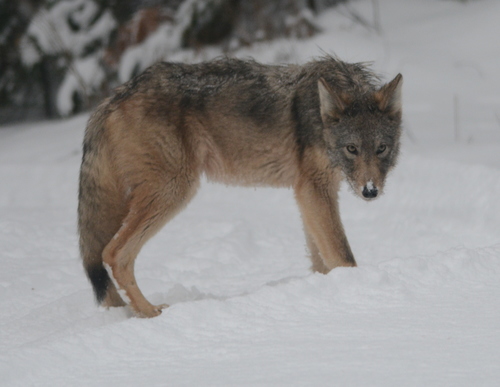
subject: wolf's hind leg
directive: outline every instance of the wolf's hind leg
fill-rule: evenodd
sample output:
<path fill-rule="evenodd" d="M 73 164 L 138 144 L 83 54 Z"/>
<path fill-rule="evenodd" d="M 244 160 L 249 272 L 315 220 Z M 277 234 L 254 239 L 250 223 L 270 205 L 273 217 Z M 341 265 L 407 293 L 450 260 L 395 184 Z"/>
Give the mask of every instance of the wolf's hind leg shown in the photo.
<path fill-rule="evenodd" d="M 132 190 L 128 214 L 125 218 L 121 227 L 103 251 L 103 262 L 120 296 L 133 310 L 138 317 L 153 317 L 159 315 L 166 305 L 154 306 L 143 295 L 137 284 L 134 273 L 134 263 L 139 252 L 148 239 L 154 235 L 162 226 L 176 215 L 189 201 L 193 197 L 198 185 L 198 179 L 190 179 L 183 171 L 168 179 L 164 176 L 142 181 L 140 185 Z"/>
<path fill-rule="evenodd" d="M 118 293 L 116 288 L 114 284 L 110 283 L 108 286 L 107 293 L 105 298 L 103 302 L 103 306 L 108 307 L 119 307 L 126 306 L 126 304 Z"/>

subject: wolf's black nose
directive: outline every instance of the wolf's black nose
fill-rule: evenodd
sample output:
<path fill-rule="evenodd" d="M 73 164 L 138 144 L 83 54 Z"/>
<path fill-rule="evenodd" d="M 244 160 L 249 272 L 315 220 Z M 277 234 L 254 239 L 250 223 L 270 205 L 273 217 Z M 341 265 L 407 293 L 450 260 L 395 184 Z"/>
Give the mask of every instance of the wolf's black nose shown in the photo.
<path fill-rule="evenodd" d="M 375 198 L 378 194 L 378 190 L 376 187 L 372 187 L 369 189 L 366 185 L 363 189 L 362 194 L 364 198 L 370 199 Z"/>

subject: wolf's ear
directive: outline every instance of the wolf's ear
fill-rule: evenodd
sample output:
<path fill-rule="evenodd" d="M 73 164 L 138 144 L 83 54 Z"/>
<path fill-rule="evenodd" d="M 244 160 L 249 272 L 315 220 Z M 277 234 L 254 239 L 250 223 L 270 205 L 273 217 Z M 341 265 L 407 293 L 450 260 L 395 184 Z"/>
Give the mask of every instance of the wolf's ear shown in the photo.
<path fill-rule="evenodd" d="M 398 74 L 392 81 L 386 84 L 379 89 L 375 94 L 375 98 L 378 104 L 379 109 L 384 112 L 392 116 L 400 116 L 402 112 L 402 100 L 401 96 L 402 82 L 403 79 L 401 74 Z"/>
<path fill-rule="evenodd" d="M 320 103 L 320 108 L 321 116 L 324 123 L 327 117 L 333 118 L 334 120 L 338 120 L 348 104 L 337 93 L 333 91 L 326 81 L 321 77 L 318 82 L 318 86 Z"/>

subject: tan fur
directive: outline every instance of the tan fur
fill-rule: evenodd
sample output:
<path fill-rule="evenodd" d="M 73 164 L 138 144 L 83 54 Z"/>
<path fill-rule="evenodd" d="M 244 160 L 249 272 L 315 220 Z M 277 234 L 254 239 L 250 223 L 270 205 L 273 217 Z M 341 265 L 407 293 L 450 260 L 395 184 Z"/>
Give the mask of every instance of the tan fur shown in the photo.
<path fill-rule="evenodd" d="M 149 122 L 135 101 L 127 101 L 110 115 L 105 124 L 109 139 L 110 164 L 104 163 L 102 179 L 122 191 L 128 210 L 128 215 L 123 219 L 121 227 L 103 251 L 103 260 L 111 269 L 113 279 L 125 293 L 127 300 L 138 317 L 152 317 L 160 314 L 162 306 L 153 306 L 145 298 L 138 287 L 133 271 L 134 261 L 144 243 L 180 211 L 184 208 L 196 192 L 201 174 L 205 173 L 210 180 L 228 184 L 251 185 L 262 185 L 278 187 L 294 187 L 303 216 L 305 228 L 313 237 L 314 242 L 322 253 L 324 264 L 322 268 L 317 257 L 316 270 L 325 273 L 337 266 L 355 266 L 355 261 L 346 262 L 338 254 L 344 247 L 346 240 L 338 212 L 336 191 L 341 179 L 340 172 L 334 173 L 325 181 L 311 178 L 321 173 L 331 174 L 328 160 L 322 151 L 312 148 L 307 150 L 301 163 L 297 158 L 291 124 L 288 132 L 284 131 L 282 136 L 266 143 L 259 143 L 249 150 L 250 155 L 233 153 L 231 144 L 223 145 L 217 142 L 218 131 L 233 126 L 223 117 L 217 119 L 218 125 L 204 126 L 193 117 L 185 138 L 180 138 L 173 128 L 156 127 L 155 123 Z M 155 144 L 159 132 L 164 132 L 164 147 L 155 150 Z M 114 306 L 117 300 L 114 291 L 105 302 L 109 306 Z"/>
<path fill-rule="evenodd" d="M 339 212 L 337 194 L 342 178 L 340 171 L 332 171 L 326 155 L 318 149 L 311 148 L 300 167 L 300 172 L 294 187 L 296 198 L 301 212 L 314 270 L 325 273 L 338 266 L 356 266 L 355 262 L 346 239 Z"/>
<path fill-rule="evenodd" d="M 142 88 L 135 85 L 120 89 L 116 98 L 104 101 L 90 119 L 85 139 L 88 150 L 84 151 L 80 180 L 79 226 L 82 257 L 99 300 L 108 306 L 122 306 L 126 302 L 139 317 L 155 317 L 166 305 L 154 306 L 146 299 L 137 285 L 134 273 L 134 262 L 144 243 L 188 204 L 198 189 L 201 175 L 205 174 L 211 181 L 248 186 L 292 187 L 301 212 L 314 271 L 325 273 L 338 266 L 356 266 L 340 219 L 337 194 L 344 171 L 337 160 L 345 156 L 337 150 L 334 157 L 329 149 L 332 138 L 329 118 L 336 116 L 341 117 L 348 105 L 347 98 L 335 92 L 322 77 L 311 75 L 311 81 L 300 75 L 298 67 L 268 69 L 251 63 L 257 74 L 266 74 L 272 106 L 272 116 L 266 116 L 267 105 L 248 97 L 248 103 L 255 103 L 255 117 L 247 114 L 238 88 L 252 92 L 253 84 L 244 80 L 236 86 L 228 86 L 229 93 L 220 92 L 213 97 L 209 88 L 202 108 L 192 102 L 186 103 L 169 88 L 166 75 L 161 72 L 156 81 Z M 383 187 L 380 163 L 376 155 L 369 152 L 353 160 L 354 170 L 348 177 L 351 184 L 359 187 L 358 195 L 369 180 L 377 187 Z M 296 96 L 282 84 L 293 84 L 296 79 L 305 79 L 317 101 L 305 101 L 316 109 L 302 112 Z M 399 102 L 391 97 L 398 87 L 397 82 L 378 91 L 369 83 L 359 86 L 363 96 L 371 90 L 378 93 L 373 97 L 385 110 Z M 304 140 L 298 137 L 300 113 L 310 121 L 314 135 L 303 134 Z M 158 102 L 157 98 L 165 98 L 173 103 Z M 346 81 L 347 77 L 340 68 L 341 80 Z M 154 87 L 164 82 L 159 94 Z M 106 282 L 107 274 L 112 282 Z"/>

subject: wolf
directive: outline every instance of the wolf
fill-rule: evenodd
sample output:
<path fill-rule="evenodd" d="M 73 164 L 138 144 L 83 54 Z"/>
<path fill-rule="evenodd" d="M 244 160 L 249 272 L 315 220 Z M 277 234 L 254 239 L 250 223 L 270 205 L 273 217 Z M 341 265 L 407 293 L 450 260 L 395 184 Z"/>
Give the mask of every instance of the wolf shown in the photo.
<path fill-rule="evenodd" d="M 292 187 L 301 214 L 313 271 L 326 273 L 338 266 L 357 266 L 339 216 L 338 191 L 342 180 L 346 179 L 355 194 L 366 200 L 372 200 L 382 193 L 387 174 L 395 166 L 400 146 L 402 111 L 401 95 L 402 79 L 401 73 L 384 85 L 365 63 L 346 63 L 332 56 L 324 56 L 302 65 L 264 65 L 255 61 L 226 58 L 195 64 L 161 62 L 154 65 L 116 90 L 115 94 L 101 103 L 90 117 L 85 131 L 79 185 L 78 221 L 80 251 L 85 269 L 99 303 L 109 307 L 129 305 L 137 317 L 158 316 L 166 305 L 152 305 L 143 295 L 137 284 L 134 273 L 134 262 L 142 246 L 165 224 L 184 208 L 197 192 L 202 174 L 209 180 L 231 185 Z"/>

